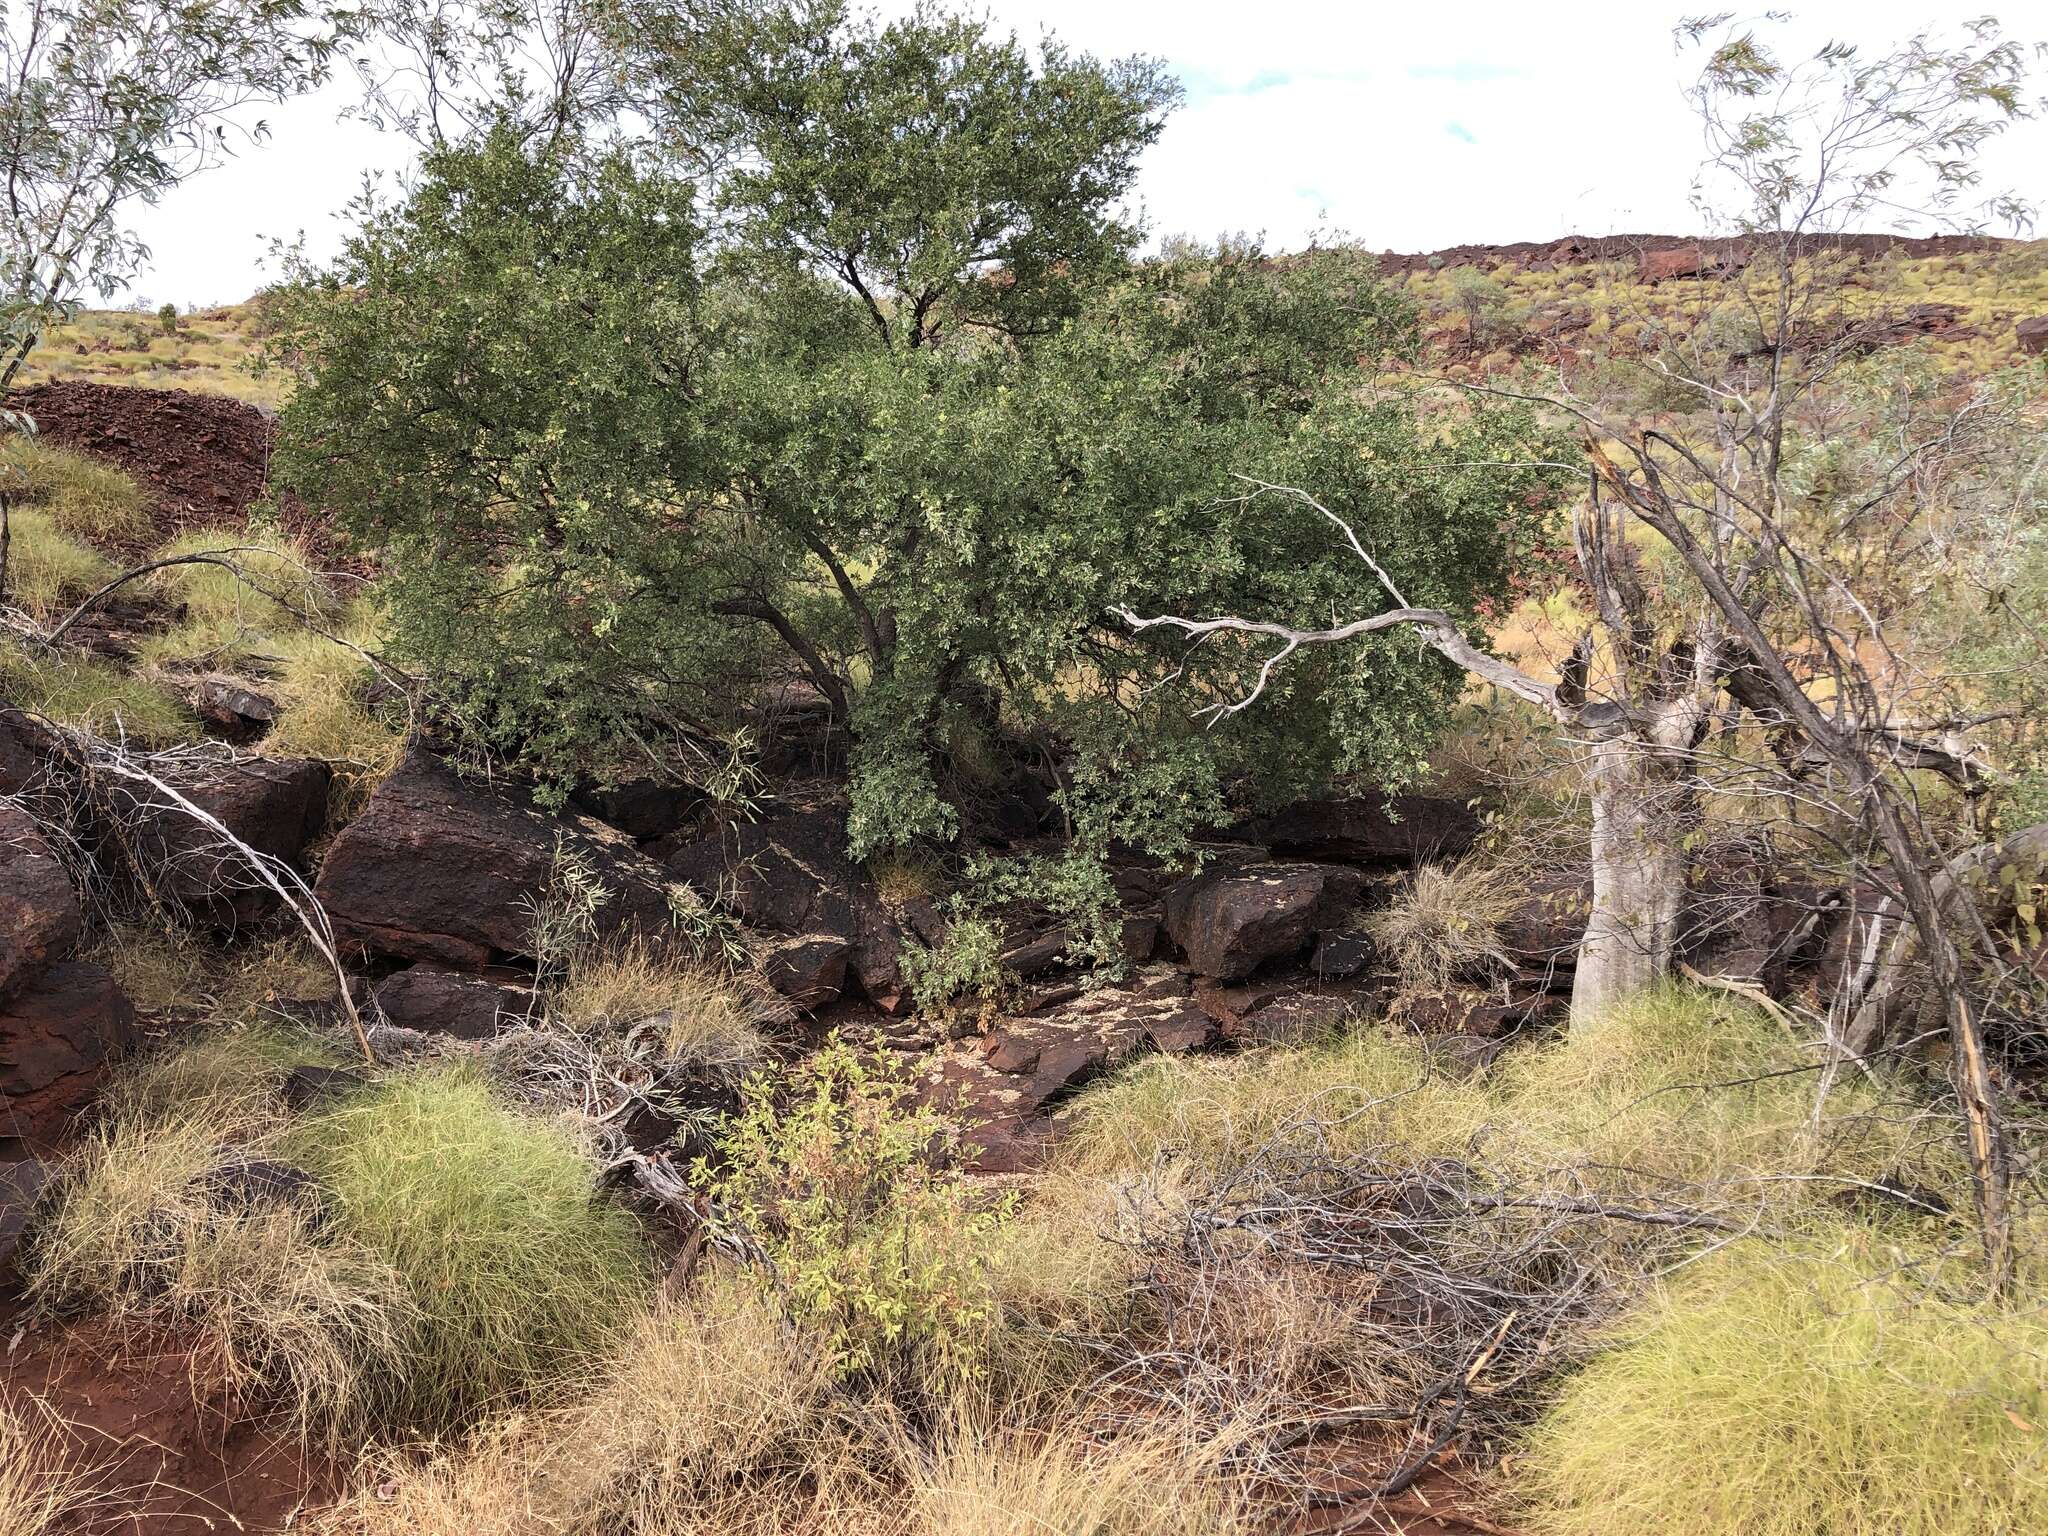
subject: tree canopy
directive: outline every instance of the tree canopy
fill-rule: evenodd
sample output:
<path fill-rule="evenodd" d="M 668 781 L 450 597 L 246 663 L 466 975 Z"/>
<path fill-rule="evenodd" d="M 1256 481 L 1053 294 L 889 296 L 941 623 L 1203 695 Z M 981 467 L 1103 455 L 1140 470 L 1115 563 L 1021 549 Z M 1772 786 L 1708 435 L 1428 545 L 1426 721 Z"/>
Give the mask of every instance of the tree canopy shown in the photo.
<path fill-rule="evenodd" d="M 1373 601 L 1372 580 L 1331 529 L 1273 515 L 1239 476 L 1341 487 L 1387 573 L 1414 599 L 1474 620 L 1536 531 L 1549 477 L 1532 418 L 1512 407 L 1434 402 L 1396 371 L 1417 345 L 1414 316 L 1361 253 L 1330 249 L 1279 259 L 1247 245 L 1140 259 L 1141 226 L 1121 205 L 1175 93 L 1151 60 L 1101 61 L 928 10 L 886 26 L 829 3 L 638 15 L 631 53 L 651 137 L 598 149 L 503 128 L 435 151 L 404 202 L 370 207 L 342 260 L 288 295 L 278 349 L 303 371 L 285 419 L 281 467 L 387 555 L 397 644 L 444 676 L 472 728 L 554 774 L 674 757 L 664 742 L 725 734 L 775 686 L 810 688 L 851 734 L 855 850 L 956 837 L 975 791 L 968 740 L 1033 745 L 1089 833 L 1171 850 L 1235 790 L 1284 795 L 1343 767 L 1406 775 L 1461 686 L 1454 669 L 1398 640 L 1322 655 L 1288 674 L 1246 728 L 1214 735 L 1156 683 L 1171 674 L 1219 699 L 1235 697 L 1264 656 L 1245 644 L 1176 645 L 1125 632 L 1114 607 L 1252 608 L 1309 622 Z"/>

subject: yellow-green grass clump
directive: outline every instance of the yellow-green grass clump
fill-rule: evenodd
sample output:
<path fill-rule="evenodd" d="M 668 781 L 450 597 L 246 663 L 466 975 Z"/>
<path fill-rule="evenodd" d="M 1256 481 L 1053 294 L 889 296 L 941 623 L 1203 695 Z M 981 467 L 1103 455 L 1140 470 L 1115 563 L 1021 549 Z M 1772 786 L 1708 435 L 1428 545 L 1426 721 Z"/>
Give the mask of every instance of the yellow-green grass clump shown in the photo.
<path fill-rule="evenodd" d="M 132 478 L 118 468 L 37 437 L 15 434 L 0 440 L 0 485 L 15 496 L 17 512 L 25 508 L 45 512 L 58 531 L 70 537 L 98 544 L 131 544 L 147 537 L 152 527 L 144 491 Z"/>
<path fill-rule="evenodd" d="M 651 1262 L 634 1219 L 599 1196 L 590 1160 L 564 1130 L 499 1104 L 483 1079 L 463 1069 L 397 1075 L 294 1127 L 284 1140 L 287 1155 L 315 1172 L 330 1192 L 337 1232 L 389 1263 L 403 1278 L 414 1314 L 400 1366 L 379 1386 L 381 1418 L 390 1423 L 444 1428 L 471 1420 L 495 1404 L 520 1398 L 607 1350 L 646 1285 Z"/>
<path fill-rule="evenodd" d="M 1648 1531 L 1680 1536 L 2011 1536 L 2048 1529 L 2048 1324 L 2035 1297 L 2015 1310 L 1923 1285 L 1891 1255 L 1852 1233 L 1834 1249 L 1753 1247 L 1727 1253 L 1660 1294 L 1617 1345 L 1573 1377 L 1516 1462 L 1530 1528 L 1542 1536 Z"/>
<path fill-rule="evenodd" d="M 111 560 L 63 530 L 48 509 L 18 506 L 10 516 L 5 599 L 45 624 L 61 617 L 67 610 L 118 573 Z"/>
<path fill-rule="evenodd" d="M 185 608 L 189 643 L 212 637 L 223 643 L 247 631 L 274 633 L 296 627 L 301 617 L 331 618 L 336 598 L 308 548 L 277 530 L 253 524 L 245 533 L 214 529 L 190 530 L 169 541 L 152 558 L 166 560 L 213 554 L 223 563 L 197 562 L 167 567 L 148 578 L 162 598 Z"/>
<path fill-rule="evenodd" d="M 1895 1177 L 1968 1204 L 1960 1166 L 1943 1120 L 1878 1102 L 1878 1090 L 1865 1080 L 1838 1082 L 1816 1114 L 1819 1055 L 1762 1012 L 1717 993 L 1674 987 L 1657 988 L 1552 1042 L 1508 1053 L 1491 1071 L 1461 1077 L 1432 1062 L 1428 1042 L 1368 1025 L 1308 1049 L 1253 1052 L 1234 1058 L 1156 1058 L 1083 1095 L 1078 1128 L 1065 1153 L 1071 1165 L 1097 1174 L 1148 1168 L 1167 1158 L 1220 1169 L 1309 1120 L 1320 1124 L 1338 1151 L 1376 1151 L 1395 1160 L 1478 1155 L 1503 1172 L 1535 1183 L 1585 1170 L 1608 1193 L 1625 1194 L 1640 1185 L 1684 1185 L 1689 1199 L 1784 1212 L 1809 1206 L 1846 1187 L 1835 1181 Z"/>
<path fill-rule="evenodd" d="M 154 679 L 135 675 L 92 656 L 32 649 L 18 641 L 0 639 L 0 696 L 13 706 L 92 734 L 152 747 L 199 739 L 200 727 L 196 716 L 180 698 Z"/>
<path fill-rule="evenodd" d="M 743 981 L 719 970 L 633 941 L 578 954 L 553 1001 L 553 1016 L 578 1034 L 595 1035 L 650 1026 L 657 1030 L 651 1042 L 662 1059 L 696 1072 L 736 1077 L 765 1063 L 770 1051 Z"/>
<path fill-rule="evenodd" d="M 66 1169 L 51 1215 L 36 1226 L 25 1287 L 36 1304 L 57 1314 L 91 1314 L 122 1328 L 171 1329 L 195 1341 L 191 1362 L 197 1388 L 226 1393 L 258 1415 L 273 1413 L 306 1438 L 337 1436 L 358 1417 L 366 1384 L 391 1368 L 408 1329 L 409 1298 L 394 1268 L 371 1250 L 323 1230 L 316 1204 L 287 1193 L 242 1195 L 233 1169 L 274 1131 L 280 1109 L 273 1095 L 223 1074 L 211 1094 L 182 1100 L 161 1091 L 181 1070 L 166 1062 L 155 1085 L 135 1088 L 132 1106 L 110 1111 Z"/>

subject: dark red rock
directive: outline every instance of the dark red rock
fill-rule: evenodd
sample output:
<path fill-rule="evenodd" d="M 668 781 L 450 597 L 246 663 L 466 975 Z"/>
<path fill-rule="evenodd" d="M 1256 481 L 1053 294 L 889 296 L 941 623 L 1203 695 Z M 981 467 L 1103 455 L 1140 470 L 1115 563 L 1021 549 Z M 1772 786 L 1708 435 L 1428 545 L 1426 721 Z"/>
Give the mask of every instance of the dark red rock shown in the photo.
<path fill-rule="evenodd" d="M 1350 996 L 1318 992 L 1296 992 L 1273 1001 L 1245 1016 L 1239 1028 L 1243 1038 L 1251 1043 L 1298 1045 L 1329 1035 L 1355 1014 L 1356 1003 Z"/>
<path fill-rule="evenodd" d="M 2020 351 L 2027 355 L 2042 355 L 2048 352 L 2048 314 L 2021 320 L 2016 327 L 2015 335 Z"/>
<path fill-rule="evenodd" d="M 1363 884 L 1355 872 L 1321 865 L 1256 862 L 1210 870 L 1176 884 L 1166 894 L 1164 928 L 1197 974 L 1224 979 L 1242 978 L 1266 960 L 1301 951 L 1317 928 L 1357 895 Z"/>
<path fill-rule="evenodd" d="M 1319 977 L 1326 979 L 1347 979 L 1356 975 L 1368 965 L 1374 956 L 1374 948 L 1369 938 L 1361 932 L 1326 932 L 1319 937 L 1310 962 L 1312 971 Z"/>
<path fill-rule="evenodd" d="M 92 1096 L 107 1065 L 136 1042 L 135 1010 L 106 969 L 85 961 L 69 960 L 50 966 L 37 982 L 0 1006 L 0 1152 L 12 1141 L 43 1148 L 61 1140 L 73 1114 Z"/>
<path fill-rule="evenodd" d="M 0 1297 L 9 1294 L 16 1283 L 20 1250 L 41 1197 L 51 1178 L 50 1164 L 34 1158 L 0 1163 Z"/>
<path fill-rule="evenodd" d="M 326 764 L 302 759 L 224 758 L 187 761 L 161 771 L 165 782 L 251 848 L 296 867 L 324 823 L 331 773 Z M 138 823 L 124 842 L 157 895 L 227 927 L 255 920 L 280 906 L 275 893 L 255 875 L 246 857 L 226 845 L 212 829 L 154 789 L 123 782 L 118 794 Z"/>
<path fill-rule="evenodd" d="M 459 971 L 425 961 L 392 974 L 376 988 L 376 1005 L 390 1022 L 404 1028 L 474 1040 L 487 1039 L 498 1033 L 503 1018 L 524 1018 L 535 997 L 529 978 L 508 968 L 492 967 L 479 974 Z"/>
<path fill-rule="evenodd" d="M 671 923 L 668 883 L 659 864 L 641 854 L 624 835 L 590 820 L 543 812 L 515 785 L 478 785 L 462 779 L 431 753 L 416 748 L 328 849 L 316 890 L 343 941 L 362 951 L 481 970 L 499 956 L 525 956 L 533 945 L 530 903 L 543 897 L 556 867 L 557 849 L 586 863 L 606 893 L 596 916 L 601 938 L 629 931 L 664 933 Z"/>
<path fill-rule="evenodd" d="M 678 832 L 707 800 L 705 792 L 697 787 L 640 777 L 607 785 L 585 785 L 570 798 L 580 810 L 642 843 Z"/>
<path fill-rule="evenodd" d="M 1713 269 L 1713 261 L 1700 245 L 1688 245 L 1666 250 L 1646 250 L 1638 256 L 1638 277 L 1641 282 L 1652 284 L 1676 279 L 1698 277 Z"/>
<path fill-rule="evenodd" d="M 274 699 L 231 678 L 209 677 L 201 680 L 193 687 L 191 697 L 195 712 L 210 725 L 234 740 L 254 739 L 275 722 L 279 707 Z"/>
<path fill-rule="evenodd" d="M 1460 799 L 1420 794 L 1397 794 L 1300 801 L 1255 820 L 1242 829 L 1245 836 L 1278 854 L 1349 863 L 1398 863 L 1406 866 L 1432 859 L 1456 858 L 1470 849 L 1483 829 L 1479 814 Z"/>
<path fill-rule="evenodd" d="M 827 933 L 789 935 L 771 940 L 762 947 L 759 957 L 762 971 L 770 986 L 799 1009 L 811 1012 L 838 999 L 844 990 L 850 946 L 842 935 Z"/>
<path fill-rule="evenodd" d="M 977 1150 L 973 1166 L 983 1171 L 1019 1171 L 1040 1162 L 1054 1128 L 1050 1111 L 1064 1097 L 1095 1074 L 1147 1051 L 1181 1052 L 1196 1049 L 1214 1038 L 1214 1023 L 1174 985 L 1152 985 L 1165 979 L 1146 971 L 1129 987 L 1096 989 L 1044 1014 L 999 1019 L 979 1042 L 962 1043 L 939 1053 L 923 1076 L 926 1099 L 965 1123 L 967 1139 Z"/>
<path fill-rule="evenodd" d="M 897 961 L 904 935 L 896 917 L 884 906 L 869 876 L 847 856 L 844 811 L 836 806 L 794 811 L 715 831 L 675 851 L 666 862 L 670 877 L 688 882 L 702 897 L 726 900 L 751 927 L 787 935 L 836 935 L 847 941 L 847 976 L 863 996 L 886 1012 L 901 1013 L 910 1001 Z"/>
<path fill-rule="evenodd" d="M 83 917 L 67 872 L 26 812 L 15 806 L 0 804 L 0 995 L 7 994 L 33 978 L 77 943 Z"/>

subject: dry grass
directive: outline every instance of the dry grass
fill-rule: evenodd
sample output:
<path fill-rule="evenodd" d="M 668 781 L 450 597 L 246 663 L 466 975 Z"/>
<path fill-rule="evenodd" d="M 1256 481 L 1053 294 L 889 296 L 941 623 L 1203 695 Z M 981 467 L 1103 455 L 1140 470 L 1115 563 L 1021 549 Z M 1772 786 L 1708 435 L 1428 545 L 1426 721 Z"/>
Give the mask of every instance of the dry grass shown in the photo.
<path fill-rule="evenodd" d="M 110 560 L 64 530 L 50 511 L 32 507 L 17 507 L 10 516 L 10 538 L 6 598 L 43 624 L 49 624 L 118 572 Z"/>
<path fill-rule="evenodd" d="M 224 648 L 237 637 L 252 632 L 267 634 L 296 629 L 301 614 L 330 619 L 336 610 L 336 597 L 305 545 L 275 529 L 254 525 L 239 534 L 210 528 L 181 534 L 154 553 L 156 560 L 215 553 L 236 568 L 201 562 L 167 568 L 145 579 L 162 602 L 183 606 L 187 620 L 183 643 Z"/>
<path fill-rule="evenodd" d="M 1454 981 L 1483 979 L 1498 969 L 1513 969 L 1500 943 L 1500 930 L 1526 896 L 1526 883 L 1518 872 L 1472 858 L 1453 865 L 1426 865 L 1416 870 L 1387 904 L 1364 915 L 1363 926 L 1381 953 L 1398 967 L 1403 989 L 1411 993 L 1443 993 Z"/>
<path fill-rule="evenodd" d="M 102 383 L 222 394 L 264 405 L 279 405 L 287 392 L 290 377 L 282 371 L 253 372 L 262 337 L 261 301 L 256 300 L 182 316 L 174 333 L 165 333 L 154 314 L 132 310 L 87 310 L 47 332 L 23 371 L 22 385 L 73 379 Z"/>
<path fill-rule="evenodd" d="M 771 1054 L 757 1019 L 758 1007 L 745 982 L 724 972 L 654 948 L 638 939 L 577 955 L 552 1003 L 556 1019 L 583 1035 L 649 1033 L 649 1042 L 659 1060 L 691 1072 L 732 1080 L 761 1065 Z"/>
<path fill-rule="evenodd" d="M 288 935 L 237 949 L 222 949 L 183 931 L 137 922 L 110 927 L 93 946 L 92 958 L 109 969 L 136 1006 L 144 1012 L 204 1014 L 218 1023 L 251 1023 L 281 1004 L 311 1004 L 334 999 L 334 974 L 302 938 Z"/>
<path fill-rule="evenodd" d="M 45 440 L 15 434 L 0 441 L 0 476 L 12 481 L 18 511 L 24 506 L 43 510 L 61 533 L 71 538 L 102 543 L 130 544 L 147 537 L 153 526 L 146 510 L 147 499 L 140 485 L 119 469 Z"/>
<path fill-rule="evenodd" d="M 0 1531 L 10 1536 L 56 1536 L 73 1528 L 74 1519 L 96 1501 L 65 1439 L 49 1425 L 34 1423 L 5 1405 L 0 1405 Z"/>

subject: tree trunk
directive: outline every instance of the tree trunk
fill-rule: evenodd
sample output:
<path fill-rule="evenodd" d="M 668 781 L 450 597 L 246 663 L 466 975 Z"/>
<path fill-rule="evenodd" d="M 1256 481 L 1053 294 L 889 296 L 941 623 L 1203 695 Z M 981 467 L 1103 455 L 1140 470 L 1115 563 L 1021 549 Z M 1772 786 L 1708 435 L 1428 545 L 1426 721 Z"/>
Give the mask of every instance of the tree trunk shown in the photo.
<path fill-rule="evenodd" d="M 1683 844 L 1692 794 L 1682 775 L 1673 775 L 1655 750 L 1628 736 L 1596 742 L 1589 767 L 1593 825 L 1591 843 L 1592 908 L 1578 954 L 1571 1005 L 1571 1026 L 1581 1028 L 1608 1008 L 1666 977 L 1672 970 L 1686 886 L 1687 857 Z"/>

